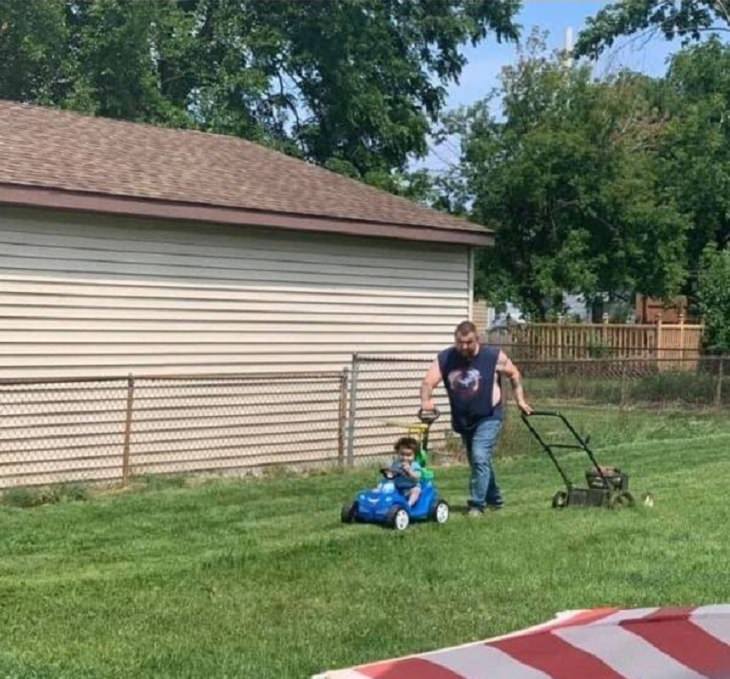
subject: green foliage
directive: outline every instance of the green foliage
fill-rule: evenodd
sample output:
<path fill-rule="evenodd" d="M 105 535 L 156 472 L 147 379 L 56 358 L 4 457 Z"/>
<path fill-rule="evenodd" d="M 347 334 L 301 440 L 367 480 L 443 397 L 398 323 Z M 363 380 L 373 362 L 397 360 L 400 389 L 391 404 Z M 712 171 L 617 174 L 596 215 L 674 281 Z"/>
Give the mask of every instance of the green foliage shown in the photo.
<path fill-rule="evenodd" d="M 593 335 L 588 339 L 587 346 L 588 357 L 596 359 L 607 358 L 611 353 L 611 347 L 604 343 L 603 339 L 599 336 Z"/>
<path fill-rule="evenodd" d="M 144 474 L 146 475 L 134 476 L 133 481 L 133 485 L 136 490 L 155 492 L 167 489 L 185 488 L 188 483 L 189 477 L 183 474 Z"/>
<path fill-rule="evenodd" d="M 649 405 L 662 408 L 686 408 L 691 410 L 716 407 L 719 387 L 720 405 L 730 405 L 730 361 L 725 361 L 722 385 L 717 384 L 720 377 L 718 373 L 719 363 L 708 363 L 699 370 L 657 372 L 655 364 L 651 373 L 650 363 L 641 369 L 646 372 L 639 377 L 629 374 L 625 377 L 589 376 L 578 374 L 563 374 L 556 378 L 532 377 L 525 381 L 530 403 L 557 403 L 569 402 L 607 406 L 621 406 L 630 409 Z M 639 364 L 633 363 L 631 369 L 639 369 Z"/>
<path fill-rule="evenodd" d="M 465 62 L 461 47 L 483 40 L 491 30 L 499 40 L 517 38 L 513 17 L 519 6 L 519 1 L 444 0 L 319 0 L 315 3 L 277 0 L 7 0 L 0 5 L 0 97 L 60 106 L 105 116 L 243 136 L 360 178 L 381 178 L 394 170 L 403 171 L 409 156 L 426 154 L 428 131 L 443 107 L 447 84 L 457 81 Z"/>
<path fill-rule="evenodd" d="M 503 119 L 496 118 L 487 99 L 449 117 L 445 133 L 459 136 L 462 146 L 461 164 L 443 184 L 454 206 L 469 206 L 473 218 L 497 229 L 496 248 L 478 258 L 477 292 L 495 303 L 509 298 L 540 318 L 551 312 L 562 312 L 563 292 L 581 292 L 587 299 L 636 291 L 657 296 L 670 296 L 678 290 L 686 278 L 685 244 L 689 221 L 669 192 L 664 190 L 655 150 L 663 132 L 663 118 L 655 111 L 656 83 L 642 76 L 625 72 L 603 82 L 593 81 L 588 67 L 569 67 L 560 56 L 545 57 L 543 43 L 537 35 L 516 65 L 504 69 L 502 80 Z"/>
<path fill-rule="evenodd" d="M 703 249 L 709 244 L 716 244 L 721 247 L 730 241 L 730 109 L 730 46 L 717 40 L 711 40 L 705 43 L 685 49 L 674 56 L 663 86 L 666 132 L 658 149 L 661 182 L 667 193 L 673 196 L 691 220 L 692 227 L 688 235 L 688 261 L 691 272 L 698 270 Z"/>
<path fill-rule="evenodd" d="M 562 312 L 564 292 L 582 293 L 587 300 L 626 299 L 635 292 L 668 299 L 680 291 L 695 299 L 703 249 L 710 243 L 722 247 L 730 241 L 730 74 L 730 46 L 715 38 L 685 48 L 673 57 L 665 78 L 653 79 L 627 72 L 594 81 L 587 66 L 567 64 L 563 57 L 546 55 L 539 36 L 533 36 L 517 65 L 504 69 L 501 88 L 481 102 L 448 116 L 443 135 L 455 135 L 461 143 L 461 162 L 439 184 L 450 210 L 465 213 L 497 230 L 496 247 L 477 256 L 475 291 L 497 305 L 509 299 L 539 319 Z M 500 116 L 494 112 L 494 96 L 501 95 L 503 108 Z"/>
<path fill-rule="evenodd" d="M 632 382 L 629 391 L 630 402 L 639 403 L 687 404 L 709 405 L 713 403 L 717 386 L 717 377 L 706 373 L 697 374 L 693 372 L 660 372 L 653 375 L 646 376 Z"/>
<path fill-rule="evenodd" d="M 63 0 L 12 0 L 0 3 L 0 98 L 43 103 L 54 103 L 62 94 L 63 86 L 61 82 L 66 76 L 67 63 L 66 56 L 70 35 L 65 19 L 65 10 L 67 3 Z"/>
<path fill-rule="evenodd" d="M 645 36 L 647 32 L 660 32 L 667 39 L 681 38 L 686 42 L 700 39 L 703 33 L 710 31 L 727 31 L 730 18 L 728 5 L 724 1 L 710 0 L 624 0 L 609 4 L 598 12 L 596 16 L 587 20 L 585 29 L 579 34 L 575 49 L 577 56 L 589 55 L 594 57 L 613 44 L 618 37 L 639 34 Z"/>
<path fill-rule="evenodd" d="M 20 508 L 29 508 L 49 504 L 84 501 L 89 498 L 89 492 L 86 486 L 75 483 L 61 484 L 53 486 L 36 488 L 21 487 L 4 490 L 0 499 L 0 504 Z"/>
<path fill-rule="evenodd" d="M 666 77 L 659 84 L 660 99 L 655 102 L 665 122 L 663 132 L 656 146 L 659 181 L 663 194 L 671 196 L 690 221 L 691 227 L 687 233 L 687 266 L 692 275 L 684 291 L 694 296 L 697 284 L 696 273 L 700 268 L 703 249 L 709 244 L 722 247 L 730 241 L 730 127 L 727 122 L 730 118 L 730 46 L 717 36 L 722 32 L 730 32 L 730 14 L 726 3 L 707 0 L 632 0 L 610 5 L 591 20 L 577 42 L 577 54 L 597 54 L 620 36 L 650 31 L 661 31 L 667 39 L 682 37 L 685 43 L 698 40 L 707 32 L 711 38 L 698 44 L 688 45 L 672 57 Z"/>
<path fill-rule="evenodd" d="M 709 348 L 714 351 L 730 353 L 730 246 L 721 251 L 709 246 L 704 252 L 702 268 L 699 275 L 699 283 L 698 294 L 700 306 L 706 326 L 706 341 Z"/>

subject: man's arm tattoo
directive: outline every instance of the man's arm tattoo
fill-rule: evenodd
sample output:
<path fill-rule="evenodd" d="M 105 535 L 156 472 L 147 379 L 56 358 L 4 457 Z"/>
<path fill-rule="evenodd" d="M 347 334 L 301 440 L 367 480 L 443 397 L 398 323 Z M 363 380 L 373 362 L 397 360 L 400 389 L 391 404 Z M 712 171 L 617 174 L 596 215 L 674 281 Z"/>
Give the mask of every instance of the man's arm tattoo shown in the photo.
<path fill-rule="evenodd" d="M 433 390 L 430 384 L 425 381 L 421 383 L 420 395 L 422 402 L 430 400 L 432 397 Z"/>
<path fill-rule="evenodd" d="M 517 400 L 520 401 L 524 400 L 524 392 L 521 380 L 519 373 L 518 373 L 510 377 L 510 381 L 512 386 L 513 392 Z"/>

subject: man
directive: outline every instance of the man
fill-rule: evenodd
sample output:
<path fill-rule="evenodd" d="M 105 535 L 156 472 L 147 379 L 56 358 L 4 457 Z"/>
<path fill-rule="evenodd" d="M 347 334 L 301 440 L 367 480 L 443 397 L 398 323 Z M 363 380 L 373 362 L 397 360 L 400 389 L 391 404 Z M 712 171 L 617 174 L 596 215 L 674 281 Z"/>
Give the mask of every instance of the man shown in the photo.
<path fill-rule="evenodd" d="M 533 411 L 525 400 L 520 373 L 511 361 L 500 349 L 481 345 L 478 340 L 476 328 L 470 321 L 463 321 L 456 327 L 454 345 L 440 352 L 425 376 L 421 386 L 421 407 L 425 410 L 434 410 L 433 389 L 443 380 L 450 402 L 453 430 L 460 434 L 466 448 L 471 471 L 470 478 L 469 516 L 481 516 L 487 506 L 496 509 L 502 508 L 503 500 L 492 467 L 492 454 L 502 427 L 503 403 L 500 376 L 505 375 L 510 379 L 518 408 L 528 415 Z"/>

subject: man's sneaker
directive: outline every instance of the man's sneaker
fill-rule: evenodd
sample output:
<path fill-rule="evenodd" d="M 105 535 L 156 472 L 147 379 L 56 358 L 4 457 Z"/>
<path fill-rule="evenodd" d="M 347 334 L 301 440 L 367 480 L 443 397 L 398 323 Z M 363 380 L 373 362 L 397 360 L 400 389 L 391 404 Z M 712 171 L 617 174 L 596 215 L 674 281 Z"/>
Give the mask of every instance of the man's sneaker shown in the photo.
<path fill-rule="evenodd" d="M 483 516 L 484 512 L 480 509 L 476 507 L 472 507 L 468 509 L 467 515 L 470 517 L 478 518 Z"/>
<path fill-rule="evenodd" d="M 490 511 L 496 511 L 501 510 L 504 506 L 504 502 L 497 504 L 488 504 L 487 507 Z"/>

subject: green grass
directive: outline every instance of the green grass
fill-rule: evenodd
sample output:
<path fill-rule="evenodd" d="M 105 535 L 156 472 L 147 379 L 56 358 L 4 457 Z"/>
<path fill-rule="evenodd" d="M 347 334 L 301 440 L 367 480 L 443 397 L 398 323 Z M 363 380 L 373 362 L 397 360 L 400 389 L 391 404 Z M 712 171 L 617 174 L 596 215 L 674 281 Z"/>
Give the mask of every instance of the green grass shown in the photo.
<path fill-rule="evenodd" d="M 367 525 L 341 526 L 339 505 L 375 478 L 373 470 L 244 481 L 218 481 L 186 487 L 179 480 L 151 482 L 135 492 L 95 494 L 83 502 L 66 502 L 30 508 L 0 507 L 0 677 L 68 677 L 305 677 L 317 671 L 484 638 L 548 619 L 558 610 L 608 605 L 631 606 L 700 604 L 730 600 L 727 483 L 730 473 L 728 416 L 579 410 L 572 414 L 581 428 L 590 432 L 603 460 L 629 469 L 633 490 L 654 492 L 657 506 L 616 512 L 601 510 L 550 510 L 549 499 L 560 484 L 554 469 L 511 419 L 502 450 L 510 454 L 496 464 L 509 507 L 476 521 L 457 512 L 446 526 L 420 525 L 402 534 Z M 466 468 L 457 466 L 437 471 L 443 494 L 458 508 L 465 496 Z M 586 466 L 583 460 L 569 454 L 564 461 L 580 473 Z"/>

